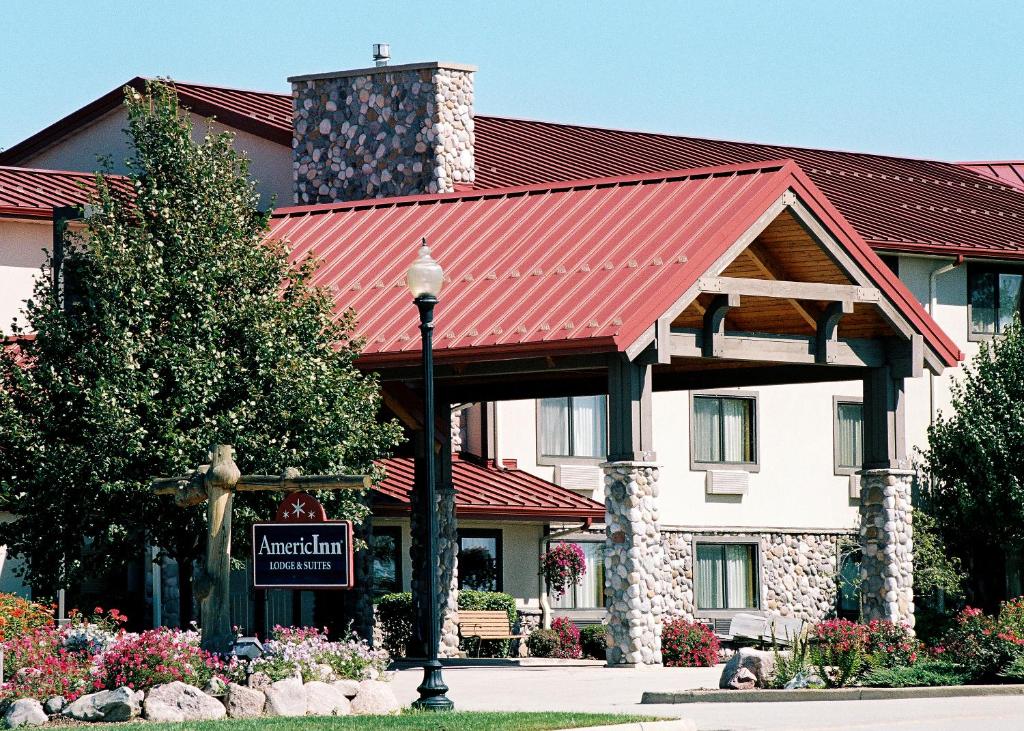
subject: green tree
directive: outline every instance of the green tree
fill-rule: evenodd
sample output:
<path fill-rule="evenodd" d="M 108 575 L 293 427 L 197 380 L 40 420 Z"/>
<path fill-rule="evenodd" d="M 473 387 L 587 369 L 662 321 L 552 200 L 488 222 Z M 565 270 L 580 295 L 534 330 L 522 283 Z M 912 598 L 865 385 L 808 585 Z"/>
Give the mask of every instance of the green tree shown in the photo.
<path fill-rule="evenodd" d="M 129 139 L 134 151 L 126 188 L 97 176 L 98 191 L 83 234 L 70 243 L 64 270 L 67 285 L 59 295 L 46 281 L 53 262 L 48 262 L 24 314 L 35 337 L 24 340 L 17 355 L 9 348 L 0 361 L 0 472 L 19 517 L 0 527 L 0 541 L 27 558 L 27 580 L 47 594 L 63 582 L 73 587 L 140 558 L 145 540 L 161 547 L 183 567 L 182 620 L 190 617 L 189 565 L 203 553 L 204 508 L 178 509 L 171 498 L 149 495 L 150 476 L 186 474 L 206 459 L 209 444 L 233 443 L 242 472 L 276 474 L 291 465 L 305 473 L 368 472 L 401 438 L 397 424 L 379 420 L 379 383 L 353 366 L 361 344 L 353 339 L 354 313 L 335 317 L 331 295 L 313 284 L 314 260 L 291 264 L 285 244 L 266 240 L 270 213 L 261 211 L 245 157 L 234 149 L 232 135 L 209 130 L 195 142 L 190 115 L 180 112 L 173 86 L 155 81 L 141 94 L 125 88 Z M 244 493 L 235 500 L 236 545 L 244 550 L 247 524 L 257 516 L 266 519 L 280 495 Z M 321 495 L 330 516 L 362 520 L 368 512 L 364 495 L 346 490 Z"/>
<path fill-rule="evenodd" d="M 929 431 L 928 447 L 924 454 L 930 486 L 925 499 L 946 546 L 963 559 L 968 569 L 968 585 L 972 601 L 993 608 L 1004 590 L 1006 548 L 1019 545 L 1024 538 L 1024 340 L 1019 319 L 1000 337 L 985 343 L 952 387 L 952 414 L 939 414 Z"/>

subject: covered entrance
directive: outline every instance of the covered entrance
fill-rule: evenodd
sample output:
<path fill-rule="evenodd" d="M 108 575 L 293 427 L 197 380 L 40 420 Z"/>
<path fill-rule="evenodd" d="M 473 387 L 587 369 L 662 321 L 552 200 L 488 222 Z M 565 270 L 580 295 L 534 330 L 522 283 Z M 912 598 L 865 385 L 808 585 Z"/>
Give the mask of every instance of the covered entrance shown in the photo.
<path fill-rule="evenodd" d="M 324 259 L 319 281 L 335 288 L 338 308 L 354 307 L 366 346 L 359 366 L 379 373 L 388 405 L 412 430 L 420 429 L 417 319 L 402 281 L 416 242 L 426 236 L 448 277 L 436 313 L 437 388 L 441 404 L 607 393 L 609 425 L 606 483 L 606 599 L 614 642 L 607 657 L 611 665 L 660 664 L 660 636 L 671 580 L 659 526 L 659 473 L 651 416 L 652 392 L 736 386 L 859 380 L 863 383 L 865 444 L 860 503 L 864 617 L 913 622 L 910 473 L 904 438 L 904 381 L 957 364 L 962 355 L 802 171 L 791 160 L 458 194 L 410 197 L 279 211 L 273 234 L 289 241 L 299 258 L 312 254 Z M 454 515 L 450 488 L 442 491 L 438 508 L 447 537 L 436 565 L 448 587 L 454 562 Z M 442 486 L 451 484 L 446 435 L 439 438 Z M 449 592 L 434 599 L 449 606 Z M 436 433 L 451 434 L 442 422 Z"/>

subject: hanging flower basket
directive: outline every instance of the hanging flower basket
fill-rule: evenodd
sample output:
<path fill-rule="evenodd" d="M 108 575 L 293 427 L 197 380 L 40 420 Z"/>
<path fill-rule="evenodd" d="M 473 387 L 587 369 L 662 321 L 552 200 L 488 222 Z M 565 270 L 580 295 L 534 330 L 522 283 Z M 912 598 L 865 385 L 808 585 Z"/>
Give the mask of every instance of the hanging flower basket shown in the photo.
<path fill-rule="evenodd" d="M 541 557 L 541 571 L 554 598 L 558 599 L 571 587 L 578 586 L 581 582 L 586 573 L 586 562 L 583 550 L 579 545 L 571 543 L 557 543 L 549 546 L 548 550 Z"/>

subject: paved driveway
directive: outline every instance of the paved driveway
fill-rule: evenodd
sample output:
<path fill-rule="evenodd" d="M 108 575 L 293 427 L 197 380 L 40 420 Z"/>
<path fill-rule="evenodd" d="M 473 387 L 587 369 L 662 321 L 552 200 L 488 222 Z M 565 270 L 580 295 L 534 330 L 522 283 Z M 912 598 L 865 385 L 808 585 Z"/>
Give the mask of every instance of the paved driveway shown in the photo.
<path fill-rule="evenodd" d="M 668 691 L 717 686 L 720 669 L 671 669 L 645 670 L 555 666 L 533 667 L 450 667 L 443 672 L 458 710 L 579 710 L 630 713 L 694 719 L 700 731 L 862 730 L 931 731 L 1024 731 L 1024 697 L 991 697 L 912 700 L 653 705 L 640 705 L 642 691 Z M 423 675 L 419 669 L 399 671 L 393 680 L 399 700 L 408 705 L 417 697 L 415 689 Z"/>

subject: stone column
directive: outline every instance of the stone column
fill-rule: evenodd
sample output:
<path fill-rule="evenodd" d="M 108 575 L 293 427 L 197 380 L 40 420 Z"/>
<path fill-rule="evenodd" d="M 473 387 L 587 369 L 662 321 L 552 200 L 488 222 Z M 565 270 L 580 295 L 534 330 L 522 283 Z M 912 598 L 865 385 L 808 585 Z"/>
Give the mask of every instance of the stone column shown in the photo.
<path fill-rule="evenodd" d="M 861 472 L 860 543 L 862 554 L 860 573 L 861 581 L 862 615 L 864 620 L 882 619 L 914 626 L 912 488 L 913 470 L 887 469 L 867 469 Z"/>
<path fill-rule="evenodd" d="M 610 638 L 606 656 L 609 667 L 657 666 L 661 664 L 661 629 L 672 582 L 671 571 L 661 536 L 657 504 L 659 471 L 657 466 L 648 462 L 617 461 L 604 464 L 605 479 L 606 531 L 605 579 L 606 605 L 608 609 Z"/>

